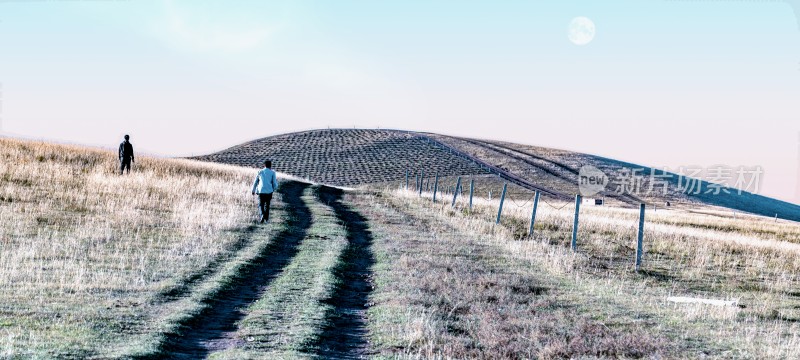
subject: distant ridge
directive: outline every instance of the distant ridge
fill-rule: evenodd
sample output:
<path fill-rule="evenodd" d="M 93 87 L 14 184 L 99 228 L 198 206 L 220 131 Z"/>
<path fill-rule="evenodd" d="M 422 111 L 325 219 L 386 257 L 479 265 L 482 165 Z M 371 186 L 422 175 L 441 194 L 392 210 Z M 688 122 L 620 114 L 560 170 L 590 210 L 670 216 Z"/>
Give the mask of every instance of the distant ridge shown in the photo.
<path fill-rule="evenodd" d="M 255 140 L 211 154 L 193 157 L 193 159 L 259 168 L 264 159 L 271 159 L 276 170 L 330 185 L 351 186 L 391 182 L 404 180 L 406 171 L 410 171 L 411 183 L 419 172 L 424 172 L 426 177 L 436 175 L 447 177 L 495 174 L 498 181 L 511 182 L 530 190 L 540 190 L 551 198 L 568 200 L 578 192 L 578 173 L 583 165 L 592 165 L 612 178 L 619 176 L 627 169 L 640 169 L 648 175 L 652 168 L 582 153 L 513 143 L 456 137 L 438 134 L 395 130 L 353 129 L 321 129 L 277 135 Z M 608 188 L 596 196 L 616 200 L 629 206 L 642 202 L 658 207 L 664 207 L 668 201 L 673 206 L 693 207 L 704 206 L 717 206 L 744 212 L 796 221 L 800 221 L 800 206 L 748 192 L 710 194 L 711 183 L 698 180 L 700 193 L 687 194 L 679 190 L 676 174 L 660 172 L 672 176 L 667 182 L 666 194 L 659 191 L 642 194 L 619 194 Z M 641 187 L 650 187 L 649 178 L 645 177 L 641 180 Z"/>

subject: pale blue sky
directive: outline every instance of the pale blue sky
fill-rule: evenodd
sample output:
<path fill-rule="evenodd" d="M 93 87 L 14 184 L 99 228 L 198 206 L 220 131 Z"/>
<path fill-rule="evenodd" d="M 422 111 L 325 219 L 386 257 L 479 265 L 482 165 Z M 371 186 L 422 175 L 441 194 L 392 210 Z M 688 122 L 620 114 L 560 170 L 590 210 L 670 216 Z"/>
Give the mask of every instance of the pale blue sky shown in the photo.
<path fill-rule="evenodd" d="M 762 194 L 796 201 L 800 105 L 800 32 L 792 8 L 785 2 L 704 1 L 206 1 L 0 1 L 0 82 L 2 86 L 2 132 L 9 134 L 112 147 L 124 133 L 130 133 L 138 148 L 166 156 L 209 152 L 255 138 L 290 131 L 324 127 L 388 127 L 482 137 L 576 150 L 654 166 L 763 165 Z M 577 15 L 593 19 L 598 33 L 590 44 L 578 47 L 567 40 L 567 25 Z"/>

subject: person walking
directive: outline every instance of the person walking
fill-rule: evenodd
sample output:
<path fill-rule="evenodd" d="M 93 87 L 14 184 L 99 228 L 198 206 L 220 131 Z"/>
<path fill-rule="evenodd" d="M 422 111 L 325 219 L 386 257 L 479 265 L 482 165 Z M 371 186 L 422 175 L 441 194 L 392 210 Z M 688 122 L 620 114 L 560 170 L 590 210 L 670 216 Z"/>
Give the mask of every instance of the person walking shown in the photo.
<path fill-rule="evenodd" d="M 129 142 L 130 136 L 126 134 L 124 137 L 124 141 L 119 145 L 120 174 L 121 175 L 125 172 L 126 168 L 128 174 L 130 173 L 131 163 L 135 162 L 134 157 L 133 145 Z"/>
<path fill-rule="evenodd" d="M 258 194 L 259 198 L 259 207 L 261 214 L 261 223 L 266 223 L 269 219 L 269 210 L 273 192 L 277 190 L 278 184 L 275 171 L 271 170 L 272 162 L 269 160 L 264 160 L 264 167 L 257 175 L 254 181 L 252 189 L 252 194 L 254 195 Z"/>

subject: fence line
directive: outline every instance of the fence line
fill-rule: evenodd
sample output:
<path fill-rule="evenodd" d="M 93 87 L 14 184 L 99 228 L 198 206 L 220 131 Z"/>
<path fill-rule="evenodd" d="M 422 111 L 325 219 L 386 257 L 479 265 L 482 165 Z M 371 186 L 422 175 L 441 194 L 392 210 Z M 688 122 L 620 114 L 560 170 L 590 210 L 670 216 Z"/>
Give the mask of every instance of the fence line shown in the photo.
<path fill-rule="evenodd" d="M 501 224 L 503 208 L 507 196 L 516 208 L 524 208 L 533 202 L 528 231 L 528 237 L 533 238 L 538 207 L 540 202 L 558 211 L 570 205 L 569 201 L 560 206 L 551 205 L 546 199 L 541 197 L 542 194 L 549 195 L 546 191 L 534 190 L 533 195 L 521 204 L 508 191 L 507 181 L 503 186 L 495 220 L 495 224 Z M 636 237 L 635 271 L 640 271 L 643 263 L 644 243 L 645 203 L 640 203 L 640 209 L 637 238 Z M 576 194 L 574 202 L 574 213 L 570 247 L 574 253 L 578 251 L 580 209 L 583 199 L 580 194 Z M 463 195 L 462 180 L 460 176 L 456 179 L 455 185 L 447 185 L 441 196 L 452 195 L 451 207 L 455 208 L 459 202 L 458 195 L 462 194 L 462 204 L 465 200 Z M 475 192 L 488 189 L 489 201 L 492 201 L 492 188 L 477 187 L 474 177 L 470 181 L 470 189 L 468 203 L 470 214 L 473 208 Z M 424 178 L 424 172 L 420 171 L 416 178 L 416 185 L 415 192 L 418 192 L 419 196 L 423 196 L 423 189 L 430 190 L 430 177 Z M 440 184 L 439 173 L 435 173 L 432 197 L 432 202 L 436 202 Z M 405 191 L 409 190 L 408 183 L 411 172 L 405 171 Z M 400 188 L 404 188 L 401 183 Z"/>

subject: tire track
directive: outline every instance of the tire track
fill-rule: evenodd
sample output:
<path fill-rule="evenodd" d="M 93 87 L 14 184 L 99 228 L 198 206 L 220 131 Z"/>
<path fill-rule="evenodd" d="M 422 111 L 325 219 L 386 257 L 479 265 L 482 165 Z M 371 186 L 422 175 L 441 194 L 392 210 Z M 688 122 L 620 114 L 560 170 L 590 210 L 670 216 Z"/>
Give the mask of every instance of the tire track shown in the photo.
<path fill-rule="evenodd" d="M 577 184 L 577 178 L 574 180 L 567 177 L 557 172 L 547 168 L 542 165 L 514 154 L 510 152 L 521 152 L 511 149 L 505 148 L 505 147 L 482 141 L 464 138 L 456 138 L 458 139 L 482 148 L 488 150 L 496 152 L 515 160 L 520 161 L 534 168 L 552 176 L 560 180 Z M 535 156 L 531 156 L 530 154 L 523 154 L 541 160 L 543 160 Z"/>
<path fill-rule="evenodd" d="M 336 274 L 341 283 L 327 303 L 335 307 L 332 313 L 328 315 L 329 322 L 320 336 L 317 355 L 323 358 L 348 359 L 365 359 L 369 354 L 368 333 L 366 312 L 368 308 L 369 297 L 373 289 L 371 268 L 375 263 L 375 258 L 371 248 L 373 240 L 373 236 L 369 229 L 368 222 L 365 217 L 342 202 L 343 190 L 324 186 L 319 193 L 320 199 L 334 210 L 337 218 L 343 225 L 347 231 L 348 246 L 341 256 L 344 266 L 336 270 Z"/>
<path fill-rule="evenodd" d="M 566 171 L 577 176 L 579 174 L 579 170 L 563 163 L 550 159 L 525 151 L 520 150 L 495 142 L 490 141 L 478 140 L 479 142 L 512 152 L 533 158 L 552 165 L 557 169 Z M 463 140 L 465 138 L 459 138 Z"/>
<path fill-rule="evenodd" d="M 573 183 L 578 187 L 578 170 L 561 163 L 546 159 L 534 154 L 490 142 L 466 138 L 452 137 L 455 139 L 460 140 L 465 142 L 510 158 L 542 171 L 547 174 L 567 183 Z M 635 206 L 643 201 L 642 200 L 630 194 L 625 194 L 621 196 L 617 194 L 604 191 L 601 194 Z M 567 171 L 571 174 L 575 175 L 575 179 L 571 179 L 563 174 L 560 174 L 553 170 L 545 168 L 543 164 L 538 164 L 530 160 L 525 158 L 525 156 L 542 161 L 554 166 L 558 169 Z M 562 194 L 558 194 L 568 199 L 571 197 Z"/>
<path fill-rule="evenodd" d="M 511 172 L 501 168 L 470 154 L 464 152 L 454 146 L 432 137 L 432 133 L 417 133 L 417 135 L 435 144 L 440 147 L 445 148 L 452 152 L 477 164 L 483 168 L 487 168 L 490 174 L 494 174 L 502 178 L 529 190 L 535 190 L 563 200 L 570 200 L 571 196 L 533 184 L 533 183 Z M 498 152 L 497 150 L 492 150 Z"/>
<path fill-rule="evenodd" d="M 576 183 L 578 182 L 579 170 L 562 163 L 539 156 L 535 154 L 492 142 L 459 138 L 459 139 L 473 143 L 479 146 L 482 144 L 496 148 L 495 150 L 500 149 L 506 151 L 506 155 L 515 159 L 522 161 L 531 166 L 538 166 L 532 162 L 521 157 L 522 156 L 526 156 L 532 158 L 554 165 L 555 167 L 575 175 L 576 179 L 572 180 Z M 627 194 L 620 195 L 612 192 L 604 191 L 599 194 L 601 194 L 634 205 L 641 203 L 642 200 L 631 194 Z M 514 153 L 521 155 L 521 156 L 511 154 Z M 563 179 L 569 181 L 565 176 Z"/>
<path fill-rule="evenodd" d="M 159 358 L 187 358 L 192 359 L 205 358 L 213 351 L 222 350 L 236 346 L 237 342 L 232 335 L 236 330 L 236 323 L 244 317 L 244 310 L 250 304 L 257 300 L 274 278 L 281 273 L 284 267 L 288 265 L 297 252 L 299 243 L 304 239 L 311 224 L 311 212 L 301 197 L 308 184 L 287 181 L 278 191 L 283 195 L 283 199 L 289 212 L 287 228 L 279 234 L 260 254 L 244 267 L 231 284 L 217 293 L 211 299 L 204 301 L 208 306 L 199 314 L 187 320 L 182 324 L 183 330 L 180 334 L 173 334 L 169 337 Z"/>

